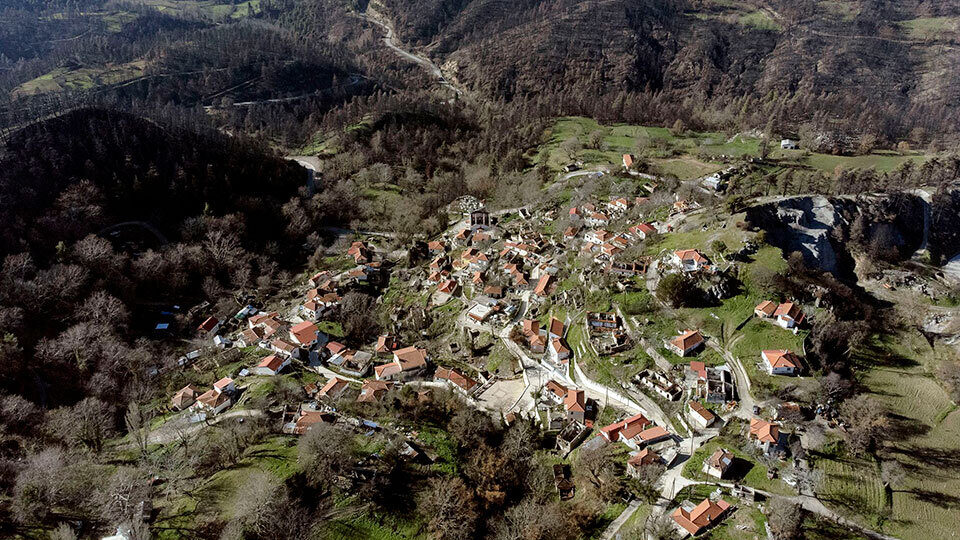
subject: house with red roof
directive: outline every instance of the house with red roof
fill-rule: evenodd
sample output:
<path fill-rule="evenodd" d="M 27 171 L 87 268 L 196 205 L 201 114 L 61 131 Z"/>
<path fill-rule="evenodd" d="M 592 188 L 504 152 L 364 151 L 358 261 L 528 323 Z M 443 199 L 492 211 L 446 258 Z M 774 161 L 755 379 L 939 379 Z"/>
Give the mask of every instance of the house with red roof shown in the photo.
<path fill-rule="evenodd" d="M 724 513 L 730 508 L 730 504 L 721 499 L 715 502 L 709 499 L 705 499 L 695 506 L 689 501 L 684 501 L 671 515 L 682 535 L 697 535 L 706 529 L 719 523 Z"/>
<path fill-rule="evenodd" d="M 206 319 L 198 326 L 197 331 L 198 335 L 203 336 L 207 336 L 218 331 L 221 325 L 219 320 L 215 317 L 211 316 Z"/>
<path fill-rule="evenodd" d="M 319 328 L 312 322 L 306 320 L 291 327 L 289 334 L 292 341 L 296 344 L 303 347 L 309 347 L 317 342 L 319 335 Z"/>
<path fill-rule="evenodd" d="M 257 375 L 271 376 L 276 375 L 285 367 L 290 364 L 290 359 L 291 358 L 279 355 L 272 355 L 262 358 L 258 365 L 250 369 L 250 372 Z"/>
<path fill-rule="evenodd" d="M 647 238 L 648 236 L 656 233 L 657 231 L 653 225 L 649 223 L 640 223 L 640 224 L 632 226 L 628 229 L 629 234 L 635 238 L 642 240 Z"/>
<path fill-rule="evenodd" d="M 281 339 L 275 339 L 270 342 L 270 349 L 279 355 L 286 357 L 299 357 L 299 353 L 300 349 L 295 345 Z"/>
<path fill-rule="evenodd" d="M 666 347 L 678 355 L 684 357 L 695 351 L 702 346 L 705 342 L 703 335 L 697 330 L 692 330 L 688 329 L 677 337 L 666 342 Z"/>
<path fill-rule="evenodd" d="M 585 241 L 596 244 L 600 245 L 606 243 L 615 236 L 611 233 L 601 229 L 588 231 L 585 236 Z"/>
<path fill-rule="evenodd" d="M 549 349 L 550 359 L 556 364 L 564 364 L 568 362 L 572 351 L 564 344 L 562 339 L 554 338 L 550 340 Z"/>
<path fill-rule="evenodd" d="M 568 419 L 573 420 L 582 424 L 585 423 L 586 401 L 584 390 L 574 389 L 569 389 L 564 397 L 563 404 Z"/>
<path fill-rule="evenodd" d="M 790 329 L 802 324 L 806 316 L 798 304 L 791 302 L 786 303 L 781 303 L 773 313 L 776 323 L 783 328 Z"/>
<path fill-rule="evenodd" d="M 750 420 L 749 435 L 749 439 L 754 441 L 759 448 L 768 454 L 778 451 L 781 446 L 781 440 L 783 436 L 779 429 L 780 425 L 770 422 L 755 417 Z"/>
<path fill-rule="evenodd" d="M 332 377 L 318 392 L 316 397 L 325 398 L 332 400 L 339 398 L 349 387 L 349 382 L 338 377 Z"/>
<path fill-rule="evenodd" d="M 623 154 L 622 157 L 622 163 L 624 168 L 627 169 L 631 168 L 633 166 L 634 162 L 632 155 L 628 154 Z"/>
<path fill-rule="evenodd" d="M 610 222 L 610 217 L 602 213 L 596 212 L 592 212 L 585 220 L 586 224 L 592 227 L 599 227 L 608 225 Z"/>
<path fill-rule="evenodd" d="M 673 261 L 675 265 L 679 267 L 685 272 L 690 272 L 699 271 L 709 264 L 709 260 L 701 253 L 695 249 L 686 249 L 684 250 L 678 250 L 673 253 Z"/>
<path fill-rule="evenodd" d="M 377 344 L 374 351 L 379 355 L 385 355 L 390 354 L 400 346 L 396 336 L 388 334 L 384 335 L 380 335 L 378 338 Z"/>
<path fill-rule="evenodd" d="M 715 452 L 704 461 L 702 468 L 702 472 L 708 475 L 721 479 L 724 477 L 734 464 L 735 458 L 733 453 L 723 448 L 718 448 Z"/>
<path fill-rule="evenodd" d="M 228 377 L 224 377 L 214 383 L 213 388 L 216 392 L 221 393 L 231 393 L 236 391 L 235 383 L 233 379 Z"/>
<path fill-rule="evenodd" d="M 545 297 L 549 295 L 549 287 L 551 280 L 552 276 L 548 274 L 543 274 L 539 279 L 536 286 L 534 290 L 534 294 L 538 296 Z"/>
<path fill-rule="evenodd" d="M 651 425 L 651 421 L 641 414 L 637 414 L 626 419 L 601 428 L 600 435 L 609 442 L 617 442 L 621 440 L 622 433 L 625 432 L 630 436 L 636 436 L 641 431 L 647 428 L 647 426 Z"/>
<path fill-rule="evenodd" d="M 455 279 L 449 279 L 444 281 L 438 286 L 437 290 L 442 293 L 450 295 L 455 295 L 459 289 L 459 284 Z"/>
<path fill-rule="evenodd" d="M 621 197 L 612 199 L 608 204 L 609 209 L 614 212 L 624 212 L 628 210 L 630 206 L 630 201 L 625 198 Z"/>
<path fill-rule="evenodd" d="M 552 379 L 544 385 L 545 392 L 543 392 L 543 396 L 552 402 L 558 405 L 562 403 L 568 392 L 568 388 L 565 386 Z"/>
<path fill-rule="evenodd" d="M 794 375 L 799 372 L 801 364 L 800 358 L 795 354 L 788 350 L 762 350 L 761 355 L 764 366 L 770 375 Z"/>
<path fill-rule="evenodd" d="M 692 400 L 688 402 L 689 410 L 689 417 L 692 423 L 701 429 L 706 429 L 715 422 L 716 416 L 698 401 Z"/>
<path fill-rule="evenodd" d="M 232 405 L 232 399 L 228 393 L 224 392 L 219 392 L 215 389 L 211 389 L 197 397 L 195 402 L 189 408 L 204 415 L 209 414 L 215 415 L 221 413 Z"/>
<path fill-rule="evenodd" d="M 394 358 L 392 362 L 374 367 L 376 380 L 407 380 L 420 375 L 427 365 L 428 359 L 427 350 L 411 346 L 393 351 Z"/>
<path fill-rule="evenodd" d="M 197 387 L 188 384 L 172 396 L 170 405 L 173 410 L 182 411 L 194 404 L 198 396 L 202 394 L 202 391 Z"/>
<path fill-rule="evenodd" d="M 565 327 L 563 323 L 558 319 L 554 317 L 551 317 L 548 324 L 548 334 L 551 339 L 563 338 L 565 331 Z"/>
<path fill-rule="evenodd" d="M 381 401 L 395 384 L 391 381 L 381 381 L 368 379 L 363 382 L 360 393 L 357 399 L 358 402 L 373 403 Z"/>
<path fill-rule="evenodd" d="M 776 311 L 777 305 L 773 302 L 765 300 L 756 306 L 754 311 L 755 315 L 759 318 L 767 318 L 772 317 L 774 312 Z"/>
<path fill-rule="evenodd" d="M 302 435 L 308 432 L 315 426 L 321 424 L 334 424 L 337 418 L 332 414 L 325 412 L 300 410 L 297 415 L 296 419 L 284 425 L 282 430 L 286 433 L 298 435 Z"/>
<path fill-rule="evenodd" d="M 454 368 L 450 368 L 438 367 L 435 373 L 434 380 L 437 382 L 444 382 L 450 385 L 456 390 L 469 397 L 478 387 L 479 383 L 458 370 Z"/>
<path fill-rule="evenodd" d="M 642 467 L 653 464 L 662 463 L 663 459 L 654 451 L 649 448 L 644 448 L 630 457 L 627 461 L 627 473 L 634 477 L 638 476 Z"/>

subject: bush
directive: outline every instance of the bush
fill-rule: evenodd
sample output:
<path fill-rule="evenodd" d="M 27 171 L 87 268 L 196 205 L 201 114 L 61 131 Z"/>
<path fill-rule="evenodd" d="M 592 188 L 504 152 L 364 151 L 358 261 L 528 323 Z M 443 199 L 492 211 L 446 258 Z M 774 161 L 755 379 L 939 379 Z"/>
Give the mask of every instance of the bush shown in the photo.
<path fill-rule="evenodd" d="M 700 301 L 704 296 L 704 291 L 700 289 L 694 280 L 685 275 L 679 273 L 675 273 L 663 277 L 658 284 L 656 290 L 656 296 L 662 301 L 667 303 L 676 308 L 683 307 L 696 307 Z"/>

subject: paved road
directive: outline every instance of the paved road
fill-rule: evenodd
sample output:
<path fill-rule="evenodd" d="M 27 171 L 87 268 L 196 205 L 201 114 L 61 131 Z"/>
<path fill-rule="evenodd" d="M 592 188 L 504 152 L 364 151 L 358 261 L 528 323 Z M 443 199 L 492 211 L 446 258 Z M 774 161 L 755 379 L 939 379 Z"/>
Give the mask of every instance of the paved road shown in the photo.
<path fill-rule="evenodd" d="M 368 4 L 366 11 L 360 14 L 361 18 L 383 28 L 386 34 L 382 40 L 385 45 L 403 58 L 419 65 L 428 70 L 438 81 L 443 86 L 450 89 L 458 96 L 464 95 L 464 91 L 454 85 L 446 79 L 439 67 L 426 57 L 417 54 L 404 49 L 398 45 L 393 26 L 386 17 L 374 10 L 373 6 Z"/>
<path fill-rule="evenodd" d="M 627 507 L 607 528 L 604 532 L 601 537 L 602 540 L 612 540 L 626 521 L 634 514 L 641 505 L 641 501 L 634 499 L 629 503 Z"/>
<path fill-rule="evenodd" d="M 741 361 L 726 348 L 721 347 L 712 340 L 708 340 L 706 344 L 721 354 L 726 359 L 727 364 L 731 366 L 731 373 L 733 374 L 738 396 L 738 408 L 733 412 L 733 416 L 747 419 L 752 418 L 754 406 L 758 405 L 758 401 L 752 396 L 750 380 L 748 375 Z M 731 342 L 731 346 L 744 336 L 738 335 Z"/>
<path fill-rule="evenodd" d="M 229 411 L 214 417 L 208 421 L 191 423 L 187 421 L 187 417 L 190 413 L 185 411 L 167 421 L 158 428 L 148 433 L 148 444 L 161 444 L 165 445 L 180 439 L 182 435 L 192 437 L 209 425 L 214 425 L 229 419 L 259 416 L 264 416 L 264 411 L 256 409 L 242 409 Z M 129 442 L 127 446 L 133 446 L 134 442 Z"/>

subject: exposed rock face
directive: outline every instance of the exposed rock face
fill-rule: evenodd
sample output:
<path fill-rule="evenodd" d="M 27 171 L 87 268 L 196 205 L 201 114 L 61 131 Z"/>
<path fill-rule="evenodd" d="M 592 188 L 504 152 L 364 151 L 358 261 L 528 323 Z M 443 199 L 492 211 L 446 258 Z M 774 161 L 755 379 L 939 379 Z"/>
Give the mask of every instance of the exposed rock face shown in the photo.
<path fill-rule="evenodd" d="M 800 252 L 808 266 L 819 268 L 834 273 L 838 270 L 837 254 L 831 242 L 830 235 L 834 228 L 841 224 L 846 226 L 840 213 L 828 198 L 820 196 L 792 198 L 751 208 L 747 212 L 747 220 L 767 231 L 767 238 L 770 243 L 782 249 L 785 253 Z"/>
<path fill-rule="evenodd" d="M 753 207 L 747 210 L 747 221 L 767 231 L 767 241 L 783 250 L 785 254 L 799 252 L 808 266 L 830 272 L 840 277 L 851 277 L 854 265 L 851 250 L 893 261 L 909 258 L 924 242 L 924 225 L 929 207 L 921 197 L 911 193 L 895 193 L 886 195 L 830 198 L 822 196 L 795 197 Z M 943 222 L 943 227 L 960 227 L 960 223 L 954 225 Z M 930 233 L 930 250 L 936 236 Z"/>

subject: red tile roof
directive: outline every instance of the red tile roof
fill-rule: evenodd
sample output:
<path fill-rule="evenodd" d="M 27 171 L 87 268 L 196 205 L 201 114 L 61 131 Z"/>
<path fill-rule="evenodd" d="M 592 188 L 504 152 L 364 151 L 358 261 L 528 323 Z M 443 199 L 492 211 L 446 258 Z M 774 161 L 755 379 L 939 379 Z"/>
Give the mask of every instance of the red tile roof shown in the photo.
<path fill-rule="evenodd" d="M 711 422 L 715 419 L 715 415 L 698 401 L 690 401 L 689 404 L 691 410 L 702 417 L 707 423 Z"/>
<path fill-rule="evenodd" d="M 319 396 L 324 397 L 333 397 L 341 392 L 350 385 L 348 382 L 337 377 L 332 377 L 318 393 Z"/>
<path fill-rule="evenodd" d="M 299 344 L 310 344 L 317 340 L 317 334 L 319 330 L 316 324 L 308 321 L 304 321 L 292 327 L 290 331 L 292 335 Z"/>
<path fill-rule="evenodd" d="M 212 330 L 216 326 L 219 321 L 216 317 L 211 316 L 201 323 L 198 328 L 199 331 L 208 332 Z"/>
<path fill-rule="evenodd" d="M 750 436 L 757 439 L 761 442 L 770 443 L 777 443 L 779 440 L 779 425 L 756 418 L 752 418 L 750 422 Z"/>
<path fill-rule="evenodd" d="M 705 340 L 698 330 L 688 330 L 670 342 L 683 352 L 693 347 L 698 345 Z"/>
<path fill-rule="evenodd" d="M 564 398 L 564 406 L 567 411 L 578 412 L 585 412 L 585 392 L 582 390 L 568 390 Z"/>
<path fill-rule="evenodd" d="M 435 378 L 445 380 L 447 380 L 468 392 L 478 385 L 479 383 L 456 370 L 439 367 L 435 374 Z"/>
<path fill-rule="evenodd" d="M 777 305 L 770 301 L 763 301 L 755 307 L 755 311 L 763 312 L 767 317 L 772 316 L 776 309 Z"/>
<path fill-rule="evenodd" d="M 799 368 L 799 357 L 790 351 L 788 350 L 765 350 L 760 353 L 764 356 L 773 368 L 783 368 L 783 367 L 796 369 Z"/>
<path fill-rule="evenodd" d="M 677 508 L 670 516 L 683 528 L 692 535 L 696 535 L 703 529 L 716 521 L 730 506 L 727 502 L 720 500 L 715 503 L 705 498 L 701 503 L 696 506 L 692 511 L 688 512 L 681 507 Z"/>
<path fill-rule="evenodd" d="M 688 261 L 688 260 L 703 264 L 708 262 L 708 259 L 704 256 L 696 249 L 687 249 L 675 251 L 675 255 L 682 261 Z"/>
<path fill-rule="evenodd" d="M 276 355 L 271 355 L 262 359 L 257 366 L 259 368 L 265 368 L 270 370 L 276 372 L 284 362 L 284 359 Z"/>
<path fill-rule="evenodd" d="M 705 364 L 703 361 L 690 361 L 690 370 L 696 372 L 700 379 L 706 379 L 707 376 Z"/>
<path fill-rule="evenodd" d="M 800 306 L 792 302 L 787 302 L 779 305 L 774 313 L 775 318 L 783 316 L 793 319 L 797 323 L 803 322 L 804 314 Z"/>

